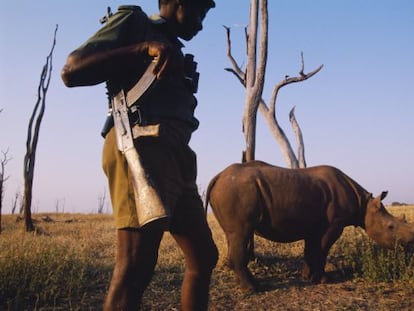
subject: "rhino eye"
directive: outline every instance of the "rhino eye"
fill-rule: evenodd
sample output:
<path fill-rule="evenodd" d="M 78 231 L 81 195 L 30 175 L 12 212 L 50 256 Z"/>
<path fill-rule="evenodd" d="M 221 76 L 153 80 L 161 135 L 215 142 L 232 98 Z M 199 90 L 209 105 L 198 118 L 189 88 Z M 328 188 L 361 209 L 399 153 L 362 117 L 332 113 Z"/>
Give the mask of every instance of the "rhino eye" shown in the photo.
<path fill-rule="evenodd" d="M 393 230 L 394 228 L 394 224 L 393 223 L 389 223 L 387 227 L 388 227 L 389 230 Z"/>

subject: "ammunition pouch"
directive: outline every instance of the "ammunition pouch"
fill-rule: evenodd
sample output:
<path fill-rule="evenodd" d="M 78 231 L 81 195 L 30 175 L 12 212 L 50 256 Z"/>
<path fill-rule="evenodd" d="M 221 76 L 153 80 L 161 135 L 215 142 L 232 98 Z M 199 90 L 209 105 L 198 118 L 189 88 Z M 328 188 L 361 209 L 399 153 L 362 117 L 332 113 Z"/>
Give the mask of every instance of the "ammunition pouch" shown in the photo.
<path fill-rule="evenodd" d="M 185 54 L 184 59 L 184 68 L 185 82 L 187 86 L 190 91 L 191 92 L 195 94 L 198 90 L 199 74 L 197 71 L 197 62 L 194 61 L 194 55 L 190 54 Z"/>

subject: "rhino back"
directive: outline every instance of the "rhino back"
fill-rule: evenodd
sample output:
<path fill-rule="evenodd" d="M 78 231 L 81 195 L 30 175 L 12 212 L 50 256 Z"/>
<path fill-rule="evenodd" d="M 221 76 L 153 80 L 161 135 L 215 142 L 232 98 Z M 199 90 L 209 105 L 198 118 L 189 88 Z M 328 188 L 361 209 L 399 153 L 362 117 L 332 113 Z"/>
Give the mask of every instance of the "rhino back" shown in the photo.
<path fill-rule="evenodd" d="M 324 232 L 328 226 L 336 225 L 342 227 L 357 223 L 361 212 L 360 197 L 365 192 L 361 187 L 341 171 L 331 166 L 318 166 L 302 169 L 269 168 L 265 180 L 269 182 L 270 193 L 266 211 L 268 214 L 263 216 L 263 221 L 258 228 L 258 233 L 270 239 L 286 242 L 298 240 Z"/>

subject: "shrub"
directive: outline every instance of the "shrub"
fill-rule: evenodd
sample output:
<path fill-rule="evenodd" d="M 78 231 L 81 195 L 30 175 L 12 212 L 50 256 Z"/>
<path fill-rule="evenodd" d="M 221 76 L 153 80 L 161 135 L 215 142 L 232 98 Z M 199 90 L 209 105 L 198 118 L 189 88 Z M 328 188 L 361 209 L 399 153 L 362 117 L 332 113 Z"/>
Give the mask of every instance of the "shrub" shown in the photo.
<path fill-rule="evenodd" d="M 347 243 L 352 243 L 352 246 L 350 245 L 343 247 L 346 260 L 346 266 L 350 267 L 355 277 L 358 277 L 368 281 L 377 282 L 405 281 L 414 280 L 414 258 L 413 253 L 405 250 L 401 246 L 397 246 L 392 250 L 385 249 L 380 247 L 370 240 L 366 235 L 361 234 L 352 242 L 348 241 Z"/>

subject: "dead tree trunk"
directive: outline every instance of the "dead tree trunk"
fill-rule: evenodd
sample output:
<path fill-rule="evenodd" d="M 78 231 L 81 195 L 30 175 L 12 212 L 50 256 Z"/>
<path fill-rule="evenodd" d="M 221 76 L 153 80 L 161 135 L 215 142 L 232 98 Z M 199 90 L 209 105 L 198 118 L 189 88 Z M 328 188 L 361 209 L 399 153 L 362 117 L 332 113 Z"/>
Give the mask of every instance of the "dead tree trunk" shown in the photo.
<path fill-rule="evenodd" d="M 257 112 L 262 95 L 264 85 L 266 65 L 267 60 L 268 30 L 267 0 L 252 0 L 250 10 L 250 25 L 247 37 L 247 51 L 248 55 L 245 79 L 246 94 L 243 118 L 243 131 L 246 143 L 246 149 L 243 155 L 243 161 L 250 161 L 255 159 L 256 120 L 257 116 Z M 260 11 L 260 44 L 258 48 L 257 41 L 259 29 L 259 9 Z M 260 47 L 258 60 L 257 58 L 257 51 Z"/>
<path fill-rule="evenodd" d="M 29 121 L 26 145 L 26 153 L 24 159 L 24 182 L 23 205 L 25 224 L 25 228 L 27 232 L 34 231 L 34 225 L 31 216 L 32 192 L 35 163 L 37 145 L 38 141 L 41 122 L 44 114 L 46 102 L 46 95 L 50 84 L 52 69 L 52 58 L 54 49 L 56 42 L 56 35 L 58 26 L 56 26 L 51 50 L 47 57 L 40 76 L 40 80 L 38 88 L 38 97 L 33 112 Z"/>
<path fill-rule="evenodd" d="M 2 206 L 4 190 L 4 184 L 7 180 L 9 177 L 5 175 L 5 168 L 10 159 L 8 156 L 8 151 L 10 150 L 5 150 L 7 151 L 2 151 L 2 158 L 0 161 L 0 234 L 2 231 Z M 0 111 L 1 113 L 1 109 Z"/>
<path fill-rule="evenodd" d="M 11 214 L 14 215 L 16 211 L 17 206 L 19 206 L 19 214 L 21 211 L 22 201 L 22 197 L 20 191 L 16 191 L 14 198 L 13 198 L 11 206 L 12 206 L 11 210 Z"/>
<path fill-rule="evenodd" d="M 249 34 L 246 39 L 248 63 L 245 73 L 242 69 L 232 55 L 230 28 L 225 26 L 227 38 L 227 55 L 233 67 L 225 69 L 234 74 L 242 85 L 246 88 L 246 93 L 245 112 L 243 116 L 243 128 L 246 139 L 246 154 L 244 158 L 248 161 L 254 159 L 256 116 L 258 109 L 264 118 L 272 134 L 281 148 L 285 161 L 290 168 L 306 167 L 303 137 L 301 130 L 292 110 L 290 114 L 291 123 L 295 133 L 298 144 L 298 155 L 297 157 L 285 133 L 278 123 L 276 116 L 276 106 L 278 94 L 281 88 L 289 84 L 299 82 L 306 80 L 314 75 L 322 69 L 323 65 L 307 74 L 304 73 L 304 62 L 302 53 L 302 67 L 297 77 L 291 77 L 287 76 L 274 86 L 269 107 L 262 98 L 263 84 L 260 89 L 256 89 L 251 86 L 251 79 L 256 79 L 256 75 L 249 72 L 252 71 L 258 74 L 260 70 L 255 71 L 252 63 L 255 58 L 255 49 L 249 47 L 256 46 L 257 37 L 252 37 L 251 33 L 257 32 L 257 23 L 251 13 L 250 22 Z M 263 52 L 263 57 L 267 57 L 267 24 L 268 22 L 267 3 L 261 3 L 262 18 L 266 19 L 262 23 L 262 35 L 260 43 L 262 51 L 266 49 L 266 53 Z M 260 77 L 260 82 L 264 84 L 264 67 Z M 257 5 L 257 1 L 252 0 L 251 12 L 253 8 Z M 265 64 L 266 60 L 261 60 L 261 65 Z M 253 69 L 248 66 L 253 66 Z M 266 31 L 263 31 L 265 27 Z"/>
<path fill-rule="evenodd" d="M 106 200 L 106 189 L 105 187 L 103 193 L 98 196 L 98 214 L 103 214 Z"/>

